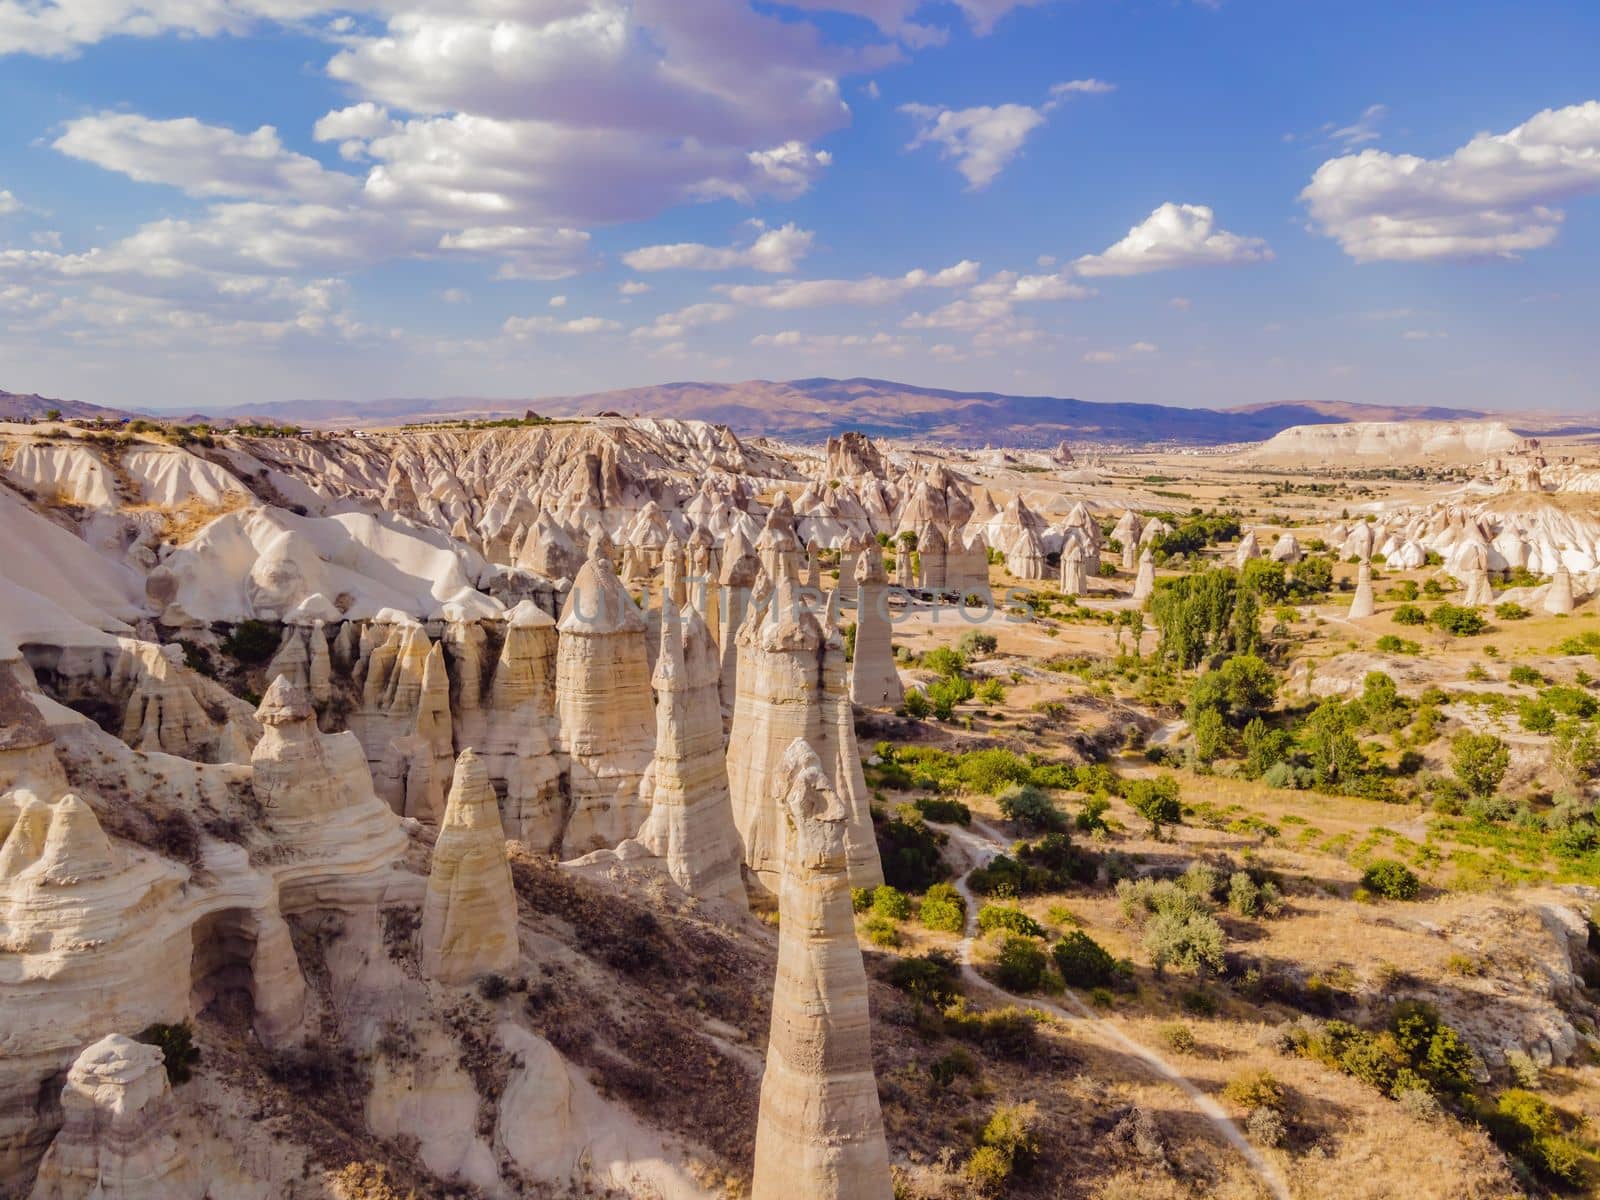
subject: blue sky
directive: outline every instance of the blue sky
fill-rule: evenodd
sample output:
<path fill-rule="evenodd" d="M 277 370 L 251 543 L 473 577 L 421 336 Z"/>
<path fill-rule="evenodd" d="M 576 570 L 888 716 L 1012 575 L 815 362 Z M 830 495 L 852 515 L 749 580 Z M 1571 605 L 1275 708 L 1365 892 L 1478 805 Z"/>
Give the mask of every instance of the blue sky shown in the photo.
<path fill-rule="evenodd" d="M 0 0 L 0 387 L 105 403 L 205 409 L 271 399 L 443 395 L 530 397 L 688 379 L 870 375 L 944 386 L 1198 405 L 1326 399 L 1578 411 L 1600 410 L 1600 67 L 1600 6 L 1567 2 L 1286 4 L 1283 0 L 793 0 L 385 0 L 343 8 L 312 0 Z"/>

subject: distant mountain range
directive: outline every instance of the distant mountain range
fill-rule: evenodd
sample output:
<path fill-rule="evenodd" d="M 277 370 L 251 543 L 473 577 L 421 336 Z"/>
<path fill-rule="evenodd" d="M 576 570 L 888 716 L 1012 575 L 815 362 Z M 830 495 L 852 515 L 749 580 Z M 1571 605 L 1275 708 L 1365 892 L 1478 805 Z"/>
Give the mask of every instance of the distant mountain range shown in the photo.
<path fill-rule="evenodd" d="M 1151 404 L 1103 403 L 1067 398 L 946 390 L 875 379 L 813 378 L 783 382 L 760 380 L 732 383 L 678 382 L 624 390 L 518 401 L 459 398 L 335 402 L 297 401 L 251 406 L 229 416 L 318 425 L 397 423 L 441 418 L 521 415 L 528 410 L 547 417 L 591 416 L 606 413 L 703 420 L 726 424 L 743 436 L 761 435 L 797 441 L 818 441 L 849 428 L 873 435 L 971 445 L 1050 446 L 1062 440 L 1142 443 L 1164 441 L 1202 445 L 1263 440 L 1293 425 L 1369 420 L 1476 419 L 1486 414 L 1466 410 L 1321 403 L 1255 405 L 1222 411 Z"/>
<path fill-rule="evenodd" d="M 135 413 L 82 402 L 53 399 L 34 394 L 13 393 L 0 389 L 0 420 L 40 420 L 53 411 L 65 419 L 94 419 L 121 420 L 133 417 Z"/>
<path fill-rule="evenodd" d="M 936 389 L 885 380 L 813 378 L 783 382 L 759 380 L 736 383 L 678 382 L 624 390 L 525 400 L 466 398 L 351 400 L 297 400 L 245 406 L 214 415 L 217 422 L 258 420 L 314 426 L 388 425 L 442 419 L 521 416 L 530 411 L 546 417 L 590 416 L 605 413 L 702 420 L 725 424 L 741 435 L 814 442 L 851 428 L 871 435 L 963 445 L 1051 446 L 1060 440 L 1201 445 L 1262 441 L 1292 426 L 1368 421 L 1481 420 L 1496 414 L 1443 407 L 1409 407 L 1341 402 L 1270 403 L 1215 409 Z M 0 418 L 39 417 L 47 408 L 60 408 L 65 416 L 127 416 L 118 410 L 0 392 Z M 1559 420 L 1518 419 L 1519 432 L 1553 432 Z"/>

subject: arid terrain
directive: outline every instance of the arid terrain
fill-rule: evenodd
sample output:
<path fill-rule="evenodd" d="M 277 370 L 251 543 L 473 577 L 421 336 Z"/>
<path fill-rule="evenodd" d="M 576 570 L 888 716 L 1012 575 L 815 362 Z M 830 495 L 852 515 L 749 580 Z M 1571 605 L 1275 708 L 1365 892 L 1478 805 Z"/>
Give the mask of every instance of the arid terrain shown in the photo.
<path fill-rule="evenodd" d="M 0 425 L 0 1196 L 59 1198 L 739 1197 L 1304 1198 L 1600 1196 L 1600 439 L 1527 437 L 1494 420 L 1370 421 L 1259 429 L 1240 446 L 950 448 L 933 437 L 739 438 L 725 426 L 669 416 L 541 416 L 322 432 L 70 419 Z"/>

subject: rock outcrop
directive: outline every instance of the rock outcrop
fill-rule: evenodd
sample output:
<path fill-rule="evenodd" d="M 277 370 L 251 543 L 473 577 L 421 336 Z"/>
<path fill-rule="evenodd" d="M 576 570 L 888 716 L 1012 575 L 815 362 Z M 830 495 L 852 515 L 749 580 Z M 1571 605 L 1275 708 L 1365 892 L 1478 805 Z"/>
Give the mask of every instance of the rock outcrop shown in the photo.
<path fill-rule="evenodd" d="M 1138 570 L 1132 595 L 1133 602 L 1141 604 L 1150 598 L 1154 590 L 1155 576 L 1155 569 L 1152 551 L 1148 545 L 1141 551 L 1138 566 Z"/>
<path fill-rule="evenodd" d="M 176 1113 L 161 1049 L 114 1033 L 87 1047 L 71 1066 L 61 1096 L 62 1126 L 40 1164 L 30 1200 L 200 1200 L 207 1195 L 206 1181 L 187 1153 L 176 1126 Z"/>
<path fill-rule="evenodd" d="M 849 816 L 847 824 L 854 885 L 871 887 L 883 880 L 871 831 L 869 801 L 857 753 L 844 670 L 842 639 L 806 608 L 798 585 L 784 579 L 763 613 L 754 612 L 739 633 L 739 684 L 728 744 L 728 771 L 735 820 L 742 841 L 745 864 L 761 887 L 774 892 L 782 871 L 782 820 L 777 801 L 782 756 L 796 738 L 808 742 L 822 758 L 831 785 L 846 805 Z"/>
<path fill-rule="evenodd" d="M 645 640 L 646 619 L 617 576 L 608 557 L 592 557 L 578 573 L 559 622 L 556 674 L 556 708 L 567 783 L 568 813 L 561 839 L 561 855 L 568 858 L 615 845 L 638 831 L 647 813 L 639 786 L 653 755 L 654 717 Z"/>
<path fill-rule="evenodd" d="M 850 698 L 855 704 L 871 708 L 898 708 L 904 699 L 903 689 L 894 661 L 891 637 L 892 627 L 888 605 L 888 587 L 881 556 L 875 548 L 858 556 L 855 568 L 856 624 L 853 659 L 850 672 Z"/>
<path fill-rule="evenodd" d="M 1373 616 L 1375 612 L 1375 601 L 1370 562 L 1363 560 L 1359 565 L 1355 591 L 1348 613 L 1350 619 L 1363 619 Z"/>
<path fill-rule="evenodd" d="M 517 907 L 496 798 L 482 760 L 469 747 L 458 758 L 452 787 L 433 852 L 421 922 L 421 959 L 423 972 L 444 982 L 460 982 L 481 974 L 509 969 L 518 957 Z"/>
<path fill-rule="evenodd" d="M 1083 551 L 1078 541 L 1074 539 L 1069 539 L 1062 554 L 1060 566 L 1060 590 L 1063 595 L 1074 597 L 1082 596 L 1085 591 L 1085 567 Z"/>
<path fill-rule="evenodd" d="M 894 1194 L 872 1060 L 865 970 L 855 936 L 847 861 L 845 805 L 833 790 L 816 753 L 802 740 L 795 740 L 784 752 L 775 781 L 784 829 L 779 904 L 779 955 L 766 1069 L 763 1075 L 751 1200 L 886 1200 Z"/>
<path fill-rule="evenodd" d="M 655 756 L 641 786 L 650 813 L 637 837 L 623 842 L 615 851 L 590 856 L 594 861 L 618 860 L 632 867 L 660 869 L 684 892 L 705 900 L 728 902 L 744 908 L 747 903 L 741 876 L 741 845 L 730 802 L 719 694 L 720 673 L 716 648 L 702 619 L 692 606 L 664 610 L 653 684 L 657 695 Z"/>
<path fill-rule="evenodd" d="M 522 602 L 508 614 L 502 643 L 482 712 L 482 732 L 462 728 L 462 740 L 472 739 L 501 801 L 501 819 L 507 837 L 523 841 L 540 852 L 552 851 L 560 836 L 564 809 L 561 793 L 561 765 L 556 752 L 555 680 L 558 636 L 554 620 L 531 602 Z"/>

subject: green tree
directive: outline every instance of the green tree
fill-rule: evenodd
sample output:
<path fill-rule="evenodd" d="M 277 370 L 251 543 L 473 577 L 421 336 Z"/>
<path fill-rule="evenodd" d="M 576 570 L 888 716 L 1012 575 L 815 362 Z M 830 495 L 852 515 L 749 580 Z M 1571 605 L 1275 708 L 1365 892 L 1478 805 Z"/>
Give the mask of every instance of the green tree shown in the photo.
<path fill-rule="evenodd" d="M 1348 716 L 1343 705 L 1336 699 L 1330 697 L 1317 706 L 1302 729 L 1302 743 L 1307 754 L 1315 785 L 1321 789 L 1337 788 L 1352 780 L 1359 772 L 1364 760 L 1359 744 L 1350 729 Z"/>
<path fill-rule="evenodd" d="M 1169 775 L 1162 775 L 1154 779 L 1130 779 L 1125 786 L 1125 796 L 1133 809 L 1150 822 L 1153 833 L 1159 834 L 1162 827 L 1181 823 L 1182 815 L 1179 787 L 1176 777 Z"/>
<path fill-rule="evenodd" d="M 1503 779 L 1509 763 L 1509 750 L 1503 741 L 1493 734 L 1462 731 L 1453 738 L 1451 744 L 1452 766 L 1457 779 L 1473 796 L 1484 797 L 1492 795 Z"/>

